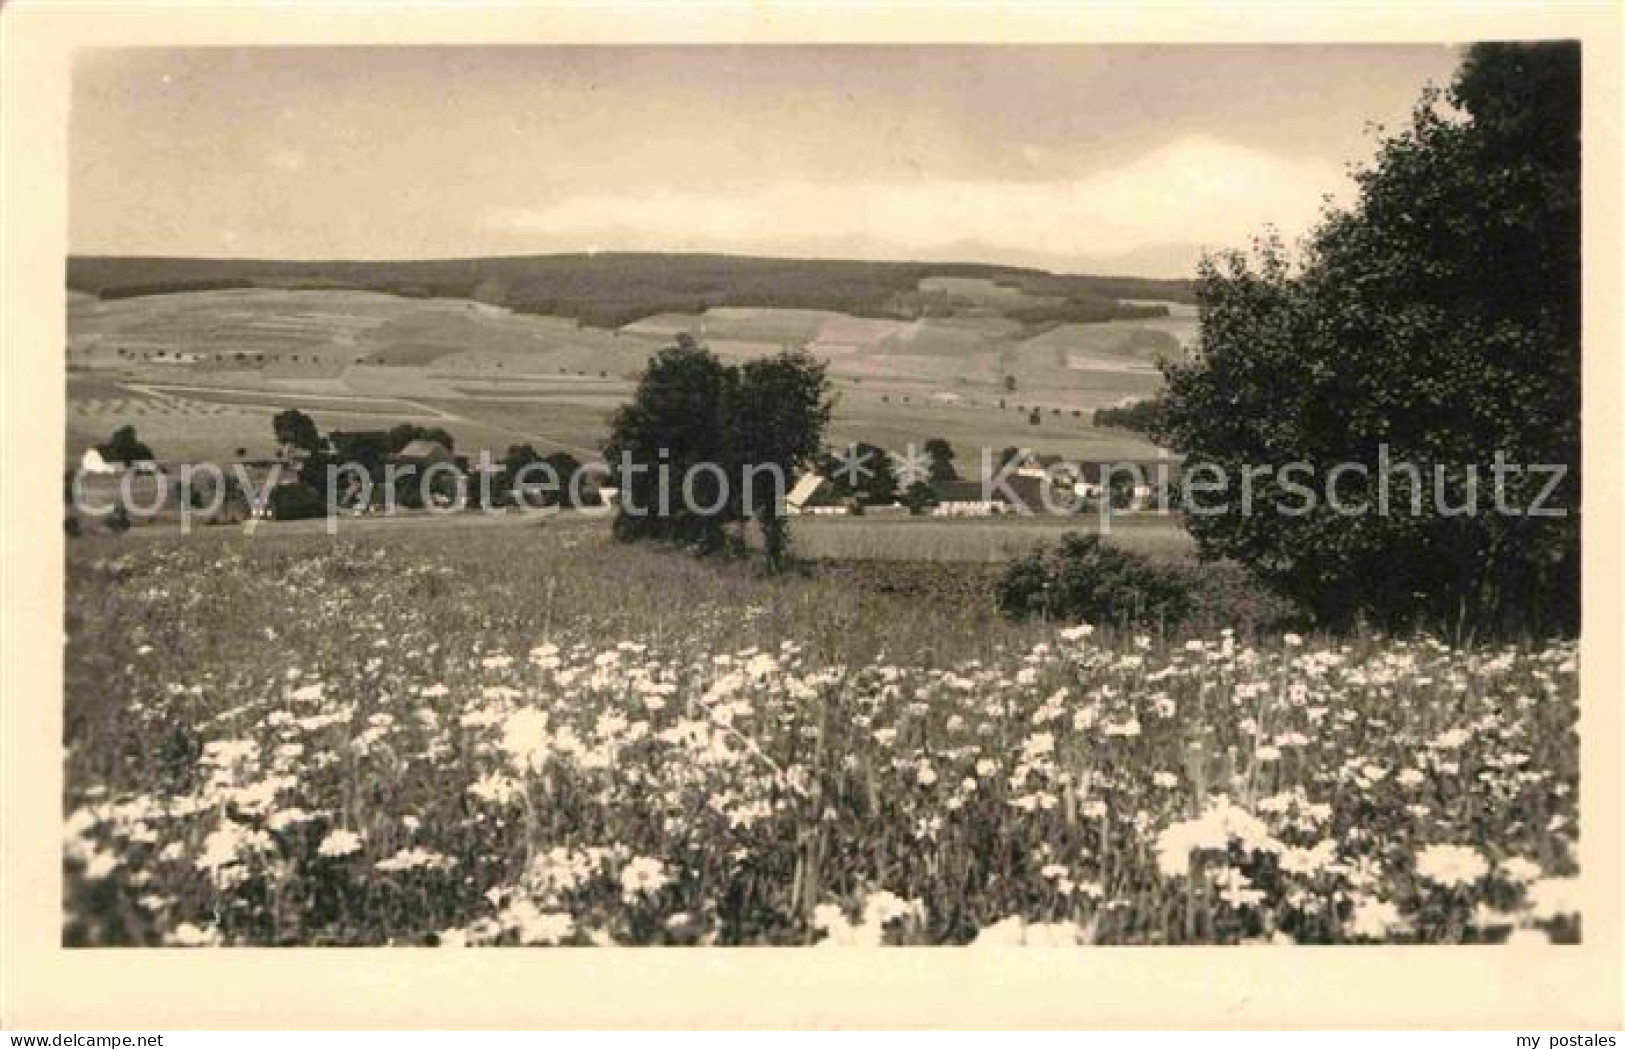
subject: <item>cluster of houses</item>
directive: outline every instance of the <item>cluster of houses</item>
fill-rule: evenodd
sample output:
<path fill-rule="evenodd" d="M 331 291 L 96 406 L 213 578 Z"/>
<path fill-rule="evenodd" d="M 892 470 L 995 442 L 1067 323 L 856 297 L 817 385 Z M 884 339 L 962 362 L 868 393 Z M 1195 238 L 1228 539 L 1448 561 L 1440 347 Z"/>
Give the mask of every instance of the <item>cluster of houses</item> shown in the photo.
<path fill-rule="evenodd" d="M 504 501 L 534 506 L 557 502 L 570 478 L 559 478 L 557 484 L 536 477 L 531 490 L 518 490 L 515 485 L 498 483 L 507 468 L 485 456 L 456 455 L 442 442 L 418 437 L 394 451 L 388 431 L 334 431 L 323 438 L 322 452 L 342 462 L 380 468 L 369 471 L 375 484 L 369 491 L 355 472 L 337 474 L 341 489 L 334 493 L 338 506 L 356 514 L 376 509 L 387 494 L 375 483 L 388 475 L 379 471 L 393 467 L 397 477 L 424 478 L 439 467 L 447 484 L 433 486 L 424 495 L 425 502 L 444 507 L 455 503 L 455 477 L 466 479 L 467 498 L 473 502 L 481 492 L 500 492 Z M 144 519 L 170 516 L 180 508 L 167 502 L 164 494 L 186 476 L 187 463 L 151 460 L 129 462 L 109 461 L 95 448 L 88 448 L 79 459 L 76 488 L 90 506 L 129 505 L 152 508 L 136 515 Z M 308 511 L 319 493 L 304 493 L 299 469 L 307 453 L 292 450 L 283 458 L 242 458 L 216 465 L 229 472 L 230 480 L 244 482 L 268 493 L 258 516 L 281 517 L 289 506 Z M 619 494 L 616 489 L 597 483 L 602 477 L 586 476 L 572 497 L 579 497 L 580 505 L 613 506 Z M 279 498 L 289 494 L 305 496 L 295 500 Z"/>
<path fill-rule="evenodd" d="M 999 483 L 957 479 L 932 482 L 922 511 L 936 517 L 989 517 L 1010 514 L 1076 513 L 1096 509 L 1107 499 L 1115 511 L 1141 511 L 1154 508 L 1158 488 L 1172 464 L 1166 460 L 1071 460 L 1057 454 L 1029 454 L 1005 472 Z M 517 490 L 514 485 L 497 483 L 506 468 L 484 456 L 476 458 L 455 454 L 443 442 L 419 437 L 392 451 L 390 434 L 385 431 L 334 431 L 326 438 L 323 450 L 342 461 L 416 470 L 407 476 L 425 477 L 433 468 L 447 468 L 467 479 L 470 499 L 478 492 L 501 491 L 507 501 L 534 506 L 557 499 L 542 493 Z M 861 506 L 818 472 L 805 472 L 786 495 L 787 510 L 791 515 L 838 516 L 856 513 L 908 512 L 902 503 Z M 162 487 L 178 465 L 153 462 L 109 463 L 93 448 L 83 454 L 79 473 L 95 487 L 106 487 L 128 472 L 146 476 Z M 298 472 L 285 460 L 242 460 L 231 465 L 237 474 L 255 485 L 298 486 Z M 347 478 L 350 488 L 337 494 L 340 505 L 358 513 L 367 511 L 360 478 Z M 597 484 L 579 494 L 584 505 L 614 506 L 619 493 L 615 488 Z M 425 495 L 426 500 L 449 506 L 454 497 L 439 489 Z M 370 493 L 374 504 L 384 497 L 376 488 Z M 281 505 L 275 498 L 266 505 Z"/>
<path fill-rule="evenodd" d="M 450 468 L 467 480 L 470 500 L 480 491 L 502 490 L 505 500 L 516 505 L 539 506 L 548 501 L 556 502 L 560 491 L 571 484 L 571 477 L 536 478 L 527 491 L 523 477 L 504 484 L 507 467 L 489 455 L 473 456 L 457 454 L 441 442 L 426 438 L 414 438 L 396 451 L 389 453 L 390 435 L 383 431 L 334 431 L 327 439 L 326 451 L 342 461 L 373 462 L 398 469 L 415 468 L 413 476 L 424 477 L 432 470 Z M 586 473 L 571 496 L 582 499 L 581 505 L 613 506 L 618 498 L 618 489 L 602 484 L 603 476 Z M 428 498 L 443 505 L 450 502 L 450 496 L 432 493 Z"/>
<path fill-rule="evenodd" d="M 1118 511 L 1143 511 L 1153 508 L 1164 472 L 1172 465 L 1165 460 L 1074 460 L 1051 454 L 1027 454 L 998 485 L 977 480 L 948 480 L 931 482 L 930 515 L 942 517 L 988 517 L 1006 514 L 1036 514 L 1079 511 L 1096 507 L 1109 498 Z M 854 500 L 842 497 L 831 481 L 813 471 L 802 475 L 785 499 L 790 514 L 836 516 L 854 513 Z M 867 507 L 865 512 L 883 511 L 904 512 L 901 503 L 883 507 Z"/>

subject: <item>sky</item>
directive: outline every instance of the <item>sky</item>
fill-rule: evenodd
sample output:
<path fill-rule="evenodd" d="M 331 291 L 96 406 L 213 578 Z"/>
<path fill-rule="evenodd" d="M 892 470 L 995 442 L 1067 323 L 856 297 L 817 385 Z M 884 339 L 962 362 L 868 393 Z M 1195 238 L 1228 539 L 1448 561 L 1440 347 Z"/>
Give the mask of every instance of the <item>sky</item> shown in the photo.
<path fill-rule="evenodd" d="M 1348 164 L 1368 162 L 1376 147 L 1371 125 L 1401 126 L 1425 83 L 1447 84 L 1460 52 L 1444 45 L 728 46 L 663 47 L 245 48 L 81 51 L 75 58 L 70 123 L 70 249 L 78 253 L 297 259 L 400 259 L 611 250 L 700 251 L 776 256 L 999 262 L 1073 272 L 1185 276 L 1202 248 L 1243 247 L 1269 223 L 1291 240 L 1311 228 L 1326 198 L 1349 199 Z"/>

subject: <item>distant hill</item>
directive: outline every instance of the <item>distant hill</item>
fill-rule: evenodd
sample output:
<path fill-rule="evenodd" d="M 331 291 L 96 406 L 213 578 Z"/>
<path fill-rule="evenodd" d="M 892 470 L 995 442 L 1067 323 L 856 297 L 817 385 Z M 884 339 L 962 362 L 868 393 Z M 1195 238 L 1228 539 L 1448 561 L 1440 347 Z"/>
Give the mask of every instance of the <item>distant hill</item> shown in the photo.
<path fill-rule="evenodd" d="M 67 265 L 67 288 L 106 299 L 227 288 L 329 288 L 363 290 L 420 298 L 468 298 L 526 313 L 569 316 L 594 327 L 613 328 L 661 313 L 697 313 L 713 307 L 773 307 L 830 310 L 871 317 L 949 316 L 992 311 L 1031 326 L 1161 316 L 1164 308 L 1122 300 L 1194 301 L 1190 281 L 1051 273 L 1037 269 L 983 264 L 781 259 L 695 254 L 600 253 L 410 261 L 292 261 L 146 257 L 70 256 Z M 928 277 L 985 281 L 1011 292 L 996 304 L 939 287 L 920 288 Z"/>

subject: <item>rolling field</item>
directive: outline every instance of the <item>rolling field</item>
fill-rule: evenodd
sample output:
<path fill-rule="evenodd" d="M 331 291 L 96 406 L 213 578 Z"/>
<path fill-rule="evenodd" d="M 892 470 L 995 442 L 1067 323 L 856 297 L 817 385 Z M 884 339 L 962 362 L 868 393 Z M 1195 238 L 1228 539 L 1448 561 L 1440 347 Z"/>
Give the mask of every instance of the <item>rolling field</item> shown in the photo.
<path fill-rule="evenodd" d="M 232 289 L 99 301 L 76 297 L 68 302 L 69 365 L 82 368 L 157 367 L 163 358 L 194 357 L 198 372 L 239 371 L 260 377 L 331 377 L 356 364 L 412 366 L 435 364 L 444 370 L 584 368 L 618 354 L 628 367 L 637 367 L 656 342 L 580 326 L 568 319 L 516 314 L 487 304 L 458 299 L 413 299 L 372 292 L 332 290 Z"/>
<path fill-rule="evenodd" d="M 980 449 L 1017 445 L 1087 456 L 1151 455 L 1154 449 L 1133 435 L 1091 428 L 1091 411 L 1151 394 L 1161 385 L 1150 358 L 1177 340 L 1156 325 L 1190 326 L 1189 316 L 1057 327 L 1027 339 L 1016 322 L 994 314 L 905 321 L 858 317 L 827 310 L 724 307 L 697 314 L 660 314 L 612 331 L 581 326 L 571 319 L 519 313 L 469 300 L 405 298 L 367 291 L 251 288 L 187 292 L 101 301 L 75 292 L 68 300 L 68 454 L 71 458 L 121 425 L 132 424 L 160 458 L 231 458 L 240 447 L 257 457 L 272 451 L 269 416 L 290 406 L 310 411 L 321 428 L 385 428 L 399 422 L 444 426 L 466 452 L 488 447 L 496 456 L 520 441 L 581 455 L 602 445 L 612 410 L 625 401 L 649 355 L 681 331 L 696 332 L 723 357 L 749 358 L 804 343 L 827 360 L 839 396 L 831 441 L 865 440 L 898 450 L 935 436 L 950 440 L 964 461 L 974 462 Z M 1035 405 L 1043 415 L 1036 426 L 1027 417 Z"/>
<path fill-rule="evenodd" d="M 281 411 L 291 407 L 311 412 L 363 412 L 367 414 L 409 416 L 422 413 L 422 407 L 413 402 L 350 394 L 339 395 L 269 390 L 241 390 L 207 387 L 178 386 L 165 384 L 129 384 L 128 388 L 160 395 L 180 395 L 187 401 L 210 406 L 247 407 Z"/>
<path fill-rule="evenodd" d="M 65 944 L 279 945 L 818 944 L 1520 943 L 1578 939 L 1576 647 L 1458 649 L 1429 638 L 1115 634 L 1105 628 L 1001 621 L 984 597 L 925 601 L 868 587 L 859 571 L 762 579 L 751 570 L 612 543 L 599 522 L 552 521 L 505 527 L 377 528 L 355 538 L 268 529 L 250 539 L 235 529 L 70 542 L 67 566 Z"/>

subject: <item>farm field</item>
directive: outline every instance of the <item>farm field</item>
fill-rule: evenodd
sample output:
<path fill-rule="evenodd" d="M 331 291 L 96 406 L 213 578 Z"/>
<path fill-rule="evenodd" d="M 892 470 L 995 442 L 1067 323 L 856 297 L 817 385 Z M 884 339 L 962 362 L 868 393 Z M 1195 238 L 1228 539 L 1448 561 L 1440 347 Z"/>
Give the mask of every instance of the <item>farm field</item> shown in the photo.
<path fill-rule="evenodd" d="M 66 944 L 677 944 L 1491 942 L 1576 938 L 1577 686 L 1575 646 L 1457 649 L 1430 638 L 1117 634 L 1105 628 L 1001 621 L 986 601 L 918 601 L 855 584 L 853 571 L 763 579 L 749 569 L 612 543 L 600 521 L 560 519 L 501 527 L 378 528 L 347 539 L 275 529 L 77 540 L 68 546 Z"/>
<path fill-rule="evenodd" d="M 181 396 L 186 400 L 203 404 L 261 408 L 278 411 L 297 407 L 308 412 L 362 412 L 370 414 L 409 416 L 422 413 L 422 406 L 413 402 L 352 394 L 338 394 L 246 390 L 221 388 L 131 383 L 125 387 L 139 391 Z"/>
<path fill-rule="evenodd" d="M 232 462 L 241 448 L 248 458 L 269 458 L 276 452 L 271 423 L 272 415 L 288 406 L 303 405 L 322 430 L 386 427 L 402 421 L 431 422 L 439 417 L 434 410 L 360 397 L 338 401 L 330 395 L 302 397 L 275 392 L 246 393 L 138 382 L 122 382 L 76 371 L 67 377 L 65 456 L 73 464 L 85 449 L 105 440 L 112 431 L 123 425 L 134 425 L 143 439 L 161 459 Z"/>
<path fill-rule="evenodd" d="M 466 452 L 488 447 L 496 456 L 519 441 L 580 454 L 602 444 L 612 410 L 625 401 L 649 355 L 681 331 L 694 332 L 723 357 L 750 358 L 803 342 L 827 361 L 839 397 L 831 440 L 865 440 L 899 450 L 941 436 L 972 462 L 981 449 L 1018 445 L 1085 456 L 1147 456 L 1155 450 L 1136 435 L 1091 428 L 1091 411 L 1154 393 L 1161 383 L 1150 360 L 1178 340 L 1156 330 L 1157 319 L 1062 326 L 1026 339 L 1016 322 L 994 315 L 905 321 L 858 317 L 827 310 L 719 307 L 700 314 L 659 314 L 614 330 L 585 327 L 571 319 L 519 313 L 470 300 L 405 298 L 374 292 L 327 289 L 245 288 L 98 300 L 75 292 L 68 300 L 67 456 L 71 459 L 121 425 L 132 424 L 160 458 L 231 458 L 240 447 L 257 457 L 272 451 L 269 416 L 289 406 L 307 410 L 322 428 L 381 428 L 405 421 L 444 426 Z M 1176 326 L 1195 322 L 1178 315 L 1164 320 Z"/>

